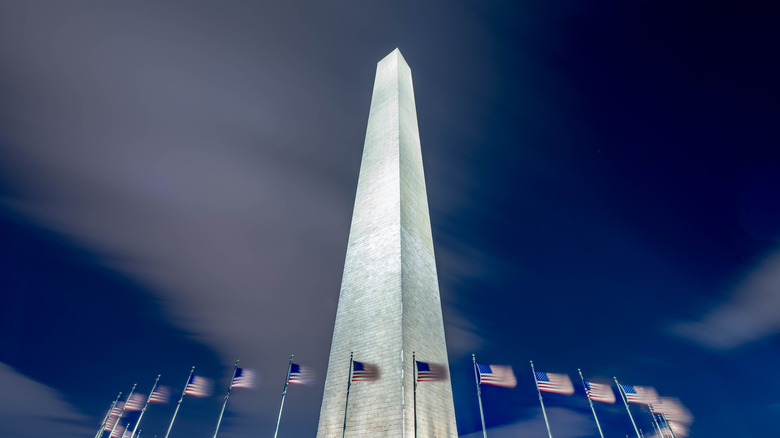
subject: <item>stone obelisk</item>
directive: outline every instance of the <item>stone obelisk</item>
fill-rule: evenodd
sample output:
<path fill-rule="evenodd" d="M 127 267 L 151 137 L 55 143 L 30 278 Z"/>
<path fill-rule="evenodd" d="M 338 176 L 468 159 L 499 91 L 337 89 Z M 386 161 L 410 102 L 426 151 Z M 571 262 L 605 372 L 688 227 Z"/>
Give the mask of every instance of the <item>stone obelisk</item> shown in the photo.
<path fill-rule="evenodd" d="M 341 437 L 344 430 L 347 437 L 415 437 L 415 422 L 418 437 L 456 437 L 457 433 L 438 285 L 412 81 L 411 70 L 397 48 L 378 63 L 362 159 L 318 428 L 318 437 Z M 351 383 L 348 407 L 346 401 L 351 351 L 355 360 L 379 369 L 377 380 Z M 443 377 L 435 382 L 419 382 L 415 396 L 413 351 L 417 360 L 443 367 Z"/>

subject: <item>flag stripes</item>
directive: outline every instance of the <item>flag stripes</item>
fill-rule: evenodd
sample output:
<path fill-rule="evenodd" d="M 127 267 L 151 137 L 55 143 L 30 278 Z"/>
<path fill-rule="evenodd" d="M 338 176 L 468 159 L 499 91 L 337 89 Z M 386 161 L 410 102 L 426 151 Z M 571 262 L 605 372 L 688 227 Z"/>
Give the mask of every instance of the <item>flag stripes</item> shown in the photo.
<path fill-rule="evenodd" d="M 211 395 L 211 381 L 203 377 L 192 375 L 185 389 L 184 394 L 199 397 L 205 397 Z"/>
<path fill-rule="evenodd" d="M 608 403 L 616 403 L 616 398 L 613 391 L 611 389 L 610 385 L 608 385 L 584 381 L 584 385 L 587 395 L 591 400 L 596 401 Z"/>
<path fill-rule="evenodd" d="M 164 386 L 157 386 L 149 397 L 149 403 L 168 403 L 169 399 L 171 395 L 171 388 Z"/>
<path fill-rule="evenodd" d="M 488 364 L 477 364 L 479 375 L 479 383 L 482 384 L 513 388 L 517 386 L 517 381 L 511 366 Z"/>
<path fill-rule="evenodd" d="M 298 364 L 292 363 L 290 366 L 290 371 L 288 383 L 291 384 L 308 384 L 310 379 L 309 374 L 308 368 L 302 366 Z"/>
<path fill-rule="evenodd" d="M 233 379 L 231 384 L 231 388 L 253 388 L 255 380 L 255 374 L 252 370 L 248 370 L 240 368 L 237 368 Z"/>
<path fill-rule="evenodd" d="M 364 381 L 372 381 L 378 379 L 378 368 L 374 365 L 361 362 L 357 361 L 353 361 L 353 367 L 352 380 L 353 382 Z"/>
<path fill-rule="evenodd" d="M 548 373 L 539 371 L 535 371 L 538 389 L 541 391 L 550 392 L 568 395 L 574 394 L 574 388 L 571 380 L 567 374 Z"/>

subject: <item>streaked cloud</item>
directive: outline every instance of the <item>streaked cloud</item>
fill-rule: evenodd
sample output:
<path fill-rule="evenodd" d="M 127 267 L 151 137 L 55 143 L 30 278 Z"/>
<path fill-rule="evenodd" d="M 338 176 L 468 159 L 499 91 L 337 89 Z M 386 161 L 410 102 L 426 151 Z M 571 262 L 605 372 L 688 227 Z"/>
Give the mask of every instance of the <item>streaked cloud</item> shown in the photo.
<path fill-rule="evenodd" d="M 97 431 L 99 424 L 95 424 L 94 431 L 83 426 L 89 423 L 89 419 L 66 402 L 58 392 L 19 373 L 5 363 L 0 363 L 0 385 L 3 389 L 0 393 L 0 430 L 16 438 L 28 438 L 44 436 L 86 436 Z"/>
<path fill-rule="evenodd" d="M 698 319 L 677 322 L 670 327 L 671 333 L 711 349 L 718 350 L 726 350 L 736 348 L 780 332 L 780 251 L 770 255 L 756 265 L 734 288 L 733 294 L 726 302 L 711 307 L 702 313 Z"/>

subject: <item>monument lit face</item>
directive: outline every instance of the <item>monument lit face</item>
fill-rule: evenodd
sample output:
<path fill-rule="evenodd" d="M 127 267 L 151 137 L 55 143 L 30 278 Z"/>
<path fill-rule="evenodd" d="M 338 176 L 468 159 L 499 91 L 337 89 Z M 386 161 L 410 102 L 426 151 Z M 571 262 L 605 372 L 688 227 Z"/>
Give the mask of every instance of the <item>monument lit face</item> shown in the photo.
<path fill-rule="evenodd" d="M 421 437 L 457 437 L 439 294 L 411 74 L 410 69 L 397 49 L 378 63 L 343 276 L 317 437 L 365 436 L 386 437 L 416 436 Z M 415 392 L 413 352 L 417 360 L 442 366 L 440 378 L 421 382 Z M 367 366 L 375 373 L 369 378 L 354 380 L 355 373 L 364 373 Z M 364 368 L 355 370 L 355 361 Z"/>

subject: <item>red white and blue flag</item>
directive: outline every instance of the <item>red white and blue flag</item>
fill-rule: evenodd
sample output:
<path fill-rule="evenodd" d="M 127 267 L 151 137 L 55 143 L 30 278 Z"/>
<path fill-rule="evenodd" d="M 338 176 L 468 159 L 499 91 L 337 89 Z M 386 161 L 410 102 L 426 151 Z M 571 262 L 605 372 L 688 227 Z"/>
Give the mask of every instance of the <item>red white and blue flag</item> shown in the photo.
<path fill-rule="evenodd" d="M 120 401 L 115 404 L 115 405 L 112 409 L 110 416 L 119 416 L 122 411 L 124 406 L 124 402 Z"/>
<path fill-rule="evenodd" d="M 209 379 L 202 377 L 194 375 L 190 377 L 184 392 L 187 395 L 191 395 L 199 397 L 204 397 L 212 395 L 211 389 L 212 385 Z"/>
<path fill-rule="evenodd" d="M 420 361 L 416 361 L 417 371 L 417 382 L 442 381 L 446 376 L 446 371 L 443 366 Z"/>
<path fill-rule="evenodd" d="M 146 398 L 144 395 L 135 392 L 125 404 L 125 411 L 139 411 L 143 408 Z"/>
<path fill-rule="evenodd" d="M 118 419 L 124 405 L 124 402 L 118 401 L 109 413 L 109 417 L 104 428 L 104 431 L 111 431 L 116 423 Z"/>
<path fill-rule="evenodd" d="M 587 395 L 590 400 L 608 403 L 615 403 L 616 399 L 614 393 L 611 389 L 610 385 L 596 383 L 584 381 L 584 385 Z"/>
<path fill-rule="evenodd" d="M 290 370 L 288 382 L 290 384 L 306 384 L 310 383 L 310 374 L 307 368 L 302 366 L 298 364 L 292 363 L 290 366 Z"/>
<path fill-rule="evenodd" d="M 648 405 L 656 403 L 658 399 L 658 394 L 653 388 L 647 387 L 640 387 L 638 386 L 619 384 L 626 397 L 626 401 L 629 403 L 643 404 Z"/>
<path fill-rule="evenodd" d="M 574 388 L 571 380 L 567 374 L 548 373 L 539 371 L 535 371 L 538 389 L 541 391 L 570 395 L 574 394 Z"/>
<path fill-rule="evenodd" d="M 170 387 L 162 386 L 157 386 L 153 391 L 149 398 L 149 403 L 168 403 L 171 393 Z"/>
<path fill-rule="evenodd" d="M 120 438 L 123 434 L 125 430 L 125 427 L 121 425 L 117 425 L 114 429 L 113 427 L 113 431 L 110 435 L 110 438 Z"/>
<path fill-rule="evenodd" d="M 352 380 L 353 382 L 364 381 L 375 381 L 378 377 L 378 368 L 374 365 L 361 362 L 357 361 L 353 361 L 353 367 Z"/>
<path fill-rule="evenodd" d="M 236 372 L 231 385 L 231 388 L 253 388 L 255 380 L 255 374 L 252 370 L 248 370 L 240 368 L 236 368 Z"/>
<path fill-rule="evenodd" d="M 116 415 L 111 415 L 107 421 L 105 426 L 104 427 L 104 431 L 110 431 L 115 428 L 114 427 L 118 420 L 118 414 Z"/>
<path fill-rule="evenodd" d="M 504 365 L 482 364 L 477 363 L 477 366 L 479 374 L 479 383 L 482 384 L 513 388 L 517 386 L 517 380 L 514 374 L 511 366 Z"/>

